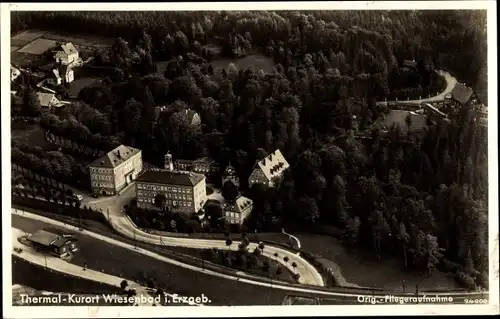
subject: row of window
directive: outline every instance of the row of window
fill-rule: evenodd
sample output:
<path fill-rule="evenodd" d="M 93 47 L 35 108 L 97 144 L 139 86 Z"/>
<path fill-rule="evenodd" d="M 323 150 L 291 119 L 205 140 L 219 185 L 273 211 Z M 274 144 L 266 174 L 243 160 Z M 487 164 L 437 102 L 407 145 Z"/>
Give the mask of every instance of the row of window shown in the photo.
<path fill-rule="evenodd" d="M 177 207 L 175 206 L 184 207 L 190 207 L 192 206 L 192 202 L 188 201 L 172 200 L 167 200 L 166 203 L 167 206 L 172 206 Z M 154 204 L 154 198 L 137 198 L 137 201 L 140 202 L 149 203 Z"/>
<path fill-rule="evenodd" d="M 100 168 L 95 168 L 91 167 L 91 172 L 94 173 L 105 173 L 109 174 L 112 173 L 113 170 L 112 169 Z"/>
<path fill-rule="evenodd" d="M 165 193 L 165 197 L 168 199 L 185 200 L 191 200 L 190 196 L 186 195 L 180 195 L 169 193 Z M 148 191 L 139 191 L 137 192 L 138 196 L 154 197 L 158 194 L 156 192 Z"/>
<path fill-rule="evenodd" d="M 227 218 L 227 222 L 231 224 L 240 224 L 240 220 L 238 219 Z"/>
<path fill-rule="evenodd" d="M 138 182 L 137 187 L 139 189 L 150 190 L 168 192 L 172 192 L 176 193 L 176 192 L 188 194 L 191 194 L 191 189 L 189 188 L 178 187 L 170 186 L 164 186 L 145 184 L 139 184 Z"/>
<path fill-rule="evenodd" d="M 113 180 L 113 176 L 109 175 L 99 175 L 95 174 L 97 175 L 92 175 L 93 179 L 96 180 L 106 180 L 110 181 Z"/>
<path fill-rule="evenodd" d="M 92 182 L 92 186 L 94 187 L 109 188 L 113 188 L 113 184 L 109 183 L 102 183 L 96 182 Z"/>
<path fill-rule="evenodd" d="M 240 214 L 239 213 L 231 212 L 227 211 L 226 214 L 227 217 L 238 218 L 240 217 Z"/>

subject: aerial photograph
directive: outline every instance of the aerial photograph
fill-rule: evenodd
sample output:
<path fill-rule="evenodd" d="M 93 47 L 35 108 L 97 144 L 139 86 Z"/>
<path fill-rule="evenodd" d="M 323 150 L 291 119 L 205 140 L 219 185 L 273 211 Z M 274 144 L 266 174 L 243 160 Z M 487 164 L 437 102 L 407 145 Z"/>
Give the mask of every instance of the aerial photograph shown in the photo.
<path fill-rule="evenodd" d="M 488 183 L 488 105 L 487 10 L 452 10 L 158 11 L 10 11 L 10 67 L 12 306 L 200 306 L 468 304 L 489 304 Z"/>

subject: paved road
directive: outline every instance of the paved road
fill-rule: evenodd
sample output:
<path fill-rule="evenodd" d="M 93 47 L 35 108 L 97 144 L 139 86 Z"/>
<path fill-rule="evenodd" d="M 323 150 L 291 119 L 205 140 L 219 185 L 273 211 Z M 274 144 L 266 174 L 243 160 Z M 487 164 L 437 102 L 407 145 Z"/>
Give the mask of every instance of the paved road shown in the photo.
<path fill-rule="evenodd" d="M 436 71 L 439 75 L 443 76 L 447 84 L 447 85 L 444 91 L 437 95 L 432 97 L 422 99 L 414 100 L 387 101 L 382 101 L 376 102 L 379 104 L 395 103 L 414 104 L 419 105 L 423 103 L 439 102 L 444 100 L 446 95 L 452 91 L 457 82 L 456 78 L 452 76 L 449 72 L 440 70 Z"/>
<path fill-rule="evenodd" d="M 84 231 L 84 236 L 88 236 L 111 245 L 119 246 L 128 250 L 132 253 L 137 253 L 148 256 L 166 263 L 171 264 L 197 272 L 220 278 L 228 279 L 252 285 L 269 287 L 278 290 L 283 290 L 289 293 L 304 293 L 322 298 L 332 298 L 336 300 L 342 299 L 347 303 L 370 304 L 374 297 L 376 298 L 376 304 L 385 303 L 398 304 L 401 302 L 395 301 L 388 301 L 385 297 L 385 293 L 378 293 L 373 294 L 356 292 L 339 292 L 331 290 L 318 289 L 305 287 L 303 288 L 279 283 L 266 283 L 251 279 L 244 278 L 240 278 L 230 275 L 222 274 L 211 270 L 203 269 L 177 261 L 140 248 L 136 249 L 131 245 L 88 231 Z M 78 231 L 76 227 L 70 226 L 33 213 L 13 211 L 13 219 L 14 227 L 19 228 L 16 216 L 24 216 L 20 218 L 36 220 L 64 228 L 68 229 L 73 232 Z M 427 296 L 432 297 L 437 295 L 440 297 L 453 297 L 453 303 L 461 303 L 464 299 L 471 298 L 487 298 L 488 292 L 450 292 L 448 293 L 441 293 L 435 294 L 427 292 Z"/>
<path fill-rule="evenodd" d="M 95 281 L 114 286 L 120 287 L 120 283 L 125 279 L 128 283 L 129 287 L 135 289 L 138 295 L 150 296 L 147 288 L 128 279 L 121 278 L 90 269 L 84 269 L 74 264 L 72 264 L 54 256 L 46 255 L 36 251 L 31 247 L 22 243 L 18 242 L 18 238 L 26 235 L 25 231 L 16 228 L 12 228 L 12 248 L 18 247 L 23 249 L 21 253 L 13 250 L 12 254 L 29 262 L 42 266 L 48 265 L 47 267 L 57 271 L 85 279 Z M 142 306 L 152 305 L 147 303 L 143 304 L 137 304 Z"/>
<path fill-rule="evenodd" d="M 27 213 L 23 215 L 12 214 L 12 223 L 13 227 L 29 233 L 46 228 L 55 227 L 73 234 L 78 240 L 78 245 L 81 249 L 77 252 L 71 262 L 80 266 L 86 265 L 90 269 L 139 282 L 143 284 L 148 277 L 153 280 L 156 286 L 166 291 L 186 296 L 198 296 L 203 294 L 209 297 L 214 305 L 218 306 L 259 305 L 280 305 L 285 295 L 285 291 L 238 281 L 235 276 L 220 277 L 198 267 L 192 267 L 176 260 L 161 255 L 161 250 L 157 253 L 148 254 L 146 250 L 141 248 L 135 249 L 133 242 L 124 243 L 116 236 L 112 237 L 105 234 L 96 234 L 86 230 L 82 232 L 75 227 L 47 219 L 42 220 L 29 218 Z M 110 242 L 108 238 L 116 238 Z"/>
<path fill-rule="evenodd" d="M 89 206 L 101 210 L 107 219 L 110 219 L 114 229 L 125 237 L 132 238 L 146 243 L 167 246 L 178 246 L 192 248 L 213 248 L 237 250 L 239 242 L 234 241 L 230 248 L 227 247 L 224 240 L 216 240 L 170 237 L 164 237 L 157 235 L 144 232 L 133 223 L 122 211 L 123 206 L 128 203 L 135 197 L 135 187 L 132 185 L 118 196 L 82 202 L 82 205 Z M 299 283 L 311 285 L 324 286 L 325 284 L 321 275 L 315 267 L 295 253 L 276 246 L 266 245 L 262 255 L 270 258 L 275 259 L 274 254 L 277 253 L 279 257 L 276 259 L 282 266 L 300 274 Z M 252 250 L 258 245 L 252 242 L 248 248 Z M 283 259 L 286 256 L 290 259 L 286 264 Z M 294 261 L 297 267 L 291 267 Z"/>
<path fill-rule="evenodd" d="M 152 244 L 167 246 L 176 246 L 194 248 L 213 248 L 237 250 L 239 242 L 235 240 L 229 248 L 226 244 L 224 240 L 214 240 L 187 238 L 165 237 L 153 234 L 147 233 L 138 228 L 117 206 L 109 207 L 109 218 L 114 229 L 121 234 L 129 238 L 135 238 L 136 240 Z M 263 251 L 264 256 L 274 259 L 274 254 L 277 253 L 278 257 L 276 260 L 291 271 L 300 274 L 299 283 L 311 285 L 323 286 L 325 285 L 322 277 L 315 267 L 294 252 L 291 252 L 281 248 L 269 245 L 267 245 Z M 251 243 L 248 249 L 253 250 L 259 245 L 255 243 Z M 289 260 L 286 264 L 283 258 L 288 256 Z M 296 267 L 291 266 L 295 261 Z"/>

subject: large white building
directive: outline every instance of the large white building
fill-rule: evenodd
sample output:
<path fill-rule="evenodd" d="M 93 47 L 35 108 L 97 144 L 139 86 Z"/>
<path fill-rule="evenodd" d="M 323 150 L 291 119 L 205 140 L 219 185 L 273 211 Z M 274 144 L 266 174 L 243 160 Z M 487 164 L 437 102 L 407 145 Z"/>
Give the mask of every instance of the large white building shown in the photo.
<path fill-rule="evenodd" d="M 141 150 L 130 147 L 121 145 L 116 148 L 92 163 L 89 166 L 91 181 L 91 186 L 94 193 L 105 195 L 114 195 L 133 182 L 139 175 L 142 171 L 143 167 Z"/>
<path fill-rule="evenodd" d="M 206 201 L 206 184 L 204 175 L 186 171 L 178 171 L 168 169 L 158 169 L 145 171 L 137 178 L 136 183 L 137 207 L 154 210 L 159 210 L 163 209 L 156 200 L 158 195 L 163 195 L 165 201 L 163 205 L 173 212 L 177 212 L 187 214 L 196 213 L 202 208 Z"/>
<path fill-rule="evenodd" d="M 283 174 L 285 170 L 289 168 L 289 164 L 285 159 L 280 150 L 278 149 L 256 163 L 250 176 L 248 181 L 249 187 L 255 184 L 259 183 L 265 185 L 269 187 L 274 187 L 277 181 L 281 179 Z"/>

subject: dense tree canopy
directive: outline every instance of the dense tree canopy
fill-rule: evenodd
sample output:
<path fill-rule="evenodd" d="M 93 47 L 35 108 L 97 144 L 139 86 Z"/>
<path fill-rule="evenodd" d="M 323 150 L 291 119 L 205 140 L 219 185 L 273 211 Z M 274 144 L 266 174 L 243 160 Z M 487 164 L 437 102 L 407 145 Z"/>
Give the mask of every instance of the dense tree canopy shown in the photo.
<path fill-rule="evenodd" d="M 101 52 L 96 62 L 113 68 L 112 79 L 82 90 L 79 97 L 84 103 L 59 116 L 45 114 L 41 124 L 60 134 L 69 134 L 94 145 L 122 142 L 142 149 L 146 158 L 159 163 L 168 149 L 177 158 L 189 159 L 209 155 L 222 164 L 232 163 L 245 191 L 247 180 L 256 159 L 279 148 L 292 166 L 276 189 L 253 187 L 248 193 L 255 203 L 248 227 L 269 231 L 287 222 L 305 228 L 321 223 L 344 229 L 343 241 L 346 245 L 366 247 L 379 257 L 398 255 L 407 267 L 430 272 L 444 258 L 468 268 L 470 273 L 487 273 L 487 131 L 477 124 L 471 110 L 465 108 L 451 115 L 451 123 L 430 124 L 425 131 L 404 131 L 397 126 L 384 133 L 376 121 L 389 110 L 375 101 L 400 97 L 416 98 L 441 91 L 445 82 L 432 70 L 446 69 L 472 87 L 479 86 L 486 59 L 485 12 L 479 11 L 424 11 L 219 12 L 50 12 L 17 12 L 12 15 L 13 31 L 28 28 L 71 28 L 78 31 L 118 37 L 109 52 Z M 243 69 L 232 63 L 226 68 L 215 69 L 211 62 L 219 56 L 237 58 L 259 51 L 274 60 L 274 72 L 267 73 L 250 67 Z M 188 108 L 198 112 L 203 122 L 202 127 L 190 125 L 186 116 Z M 37 110 L 28 93 L 22 101 L 29 112 Z M 402 60 L 413 60 L 418 64 L 415 70 L 402 68 Z M 216 217 L 222 212 L 211 206 L 206 213 Z M 169 61 L 161 71 L 154 61 Z"/>

